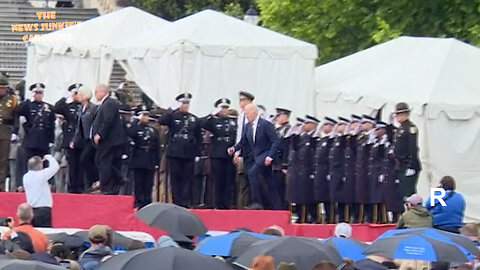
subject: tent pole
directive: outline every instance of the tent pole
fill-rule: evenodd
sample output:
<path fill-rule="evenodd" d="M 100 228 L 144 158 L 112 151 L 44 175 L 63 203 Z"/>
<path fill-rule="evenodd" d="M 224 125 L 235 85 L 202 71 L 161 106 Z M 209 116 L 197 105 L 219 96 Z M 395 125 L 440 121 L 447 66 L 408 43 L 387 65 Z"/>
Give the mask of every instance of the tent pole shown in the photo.
<path fill-rule="evenodd" d="M 427 104 L 423 104 L 424 125 L 423 132 L 425 133 L 423 139 L 423 148 L 424 158 L 425 170 L 428 183 L 430 189 L 433 185 L 433 177 L 431 169 L 430 151 L 428 141 L 429 143 L 428 136 L 428 119 L 427 108 L 428 108 Z"/>

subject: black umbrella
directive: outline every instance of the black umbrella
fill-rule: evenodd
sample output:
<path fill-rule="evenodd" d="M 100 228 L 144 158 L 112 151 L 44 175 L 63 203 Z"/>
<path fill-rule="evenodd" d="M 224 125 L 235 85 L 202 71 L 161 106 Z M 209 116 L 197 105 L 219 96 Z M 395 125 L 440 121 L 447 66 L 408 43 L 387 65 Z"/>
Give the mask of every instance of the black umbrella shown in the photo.
<path fill-rule="evenodd" d="M 117 232 L 113 231 L 112 240 L 112 246 L 114 247 L 127 249 L 132 241 L 134 241 L 134 239 L 125 236 Z M 79 237 L 85 241 L 89 242 L 88 237 L 88 231 L 78 231 L 73 235 Z"/>
<path fill-rule="evenodd" d="M 54 233 L 52 234 L 48 234 L 46 235 L 49 241 L 54 242 L 61 242 L 67 247 L 71 249 L 77 249 L 83 246 L 86 239 L 83 237 L 76 235 L 70 235 L 66 233 Z"/>
<path fill-rule="evenodd" d="M 135 215 L 137 217 L 147 224 L 154 227 L 162 229 L 169 232 L 179 233 L 188 236 L 199 236 L 204 235 L 207 231 L 207 229 L 199 217 L 187 209 L 174 204 L 164 203 L 152 203 L 140 209 Z"/>
<path fill-rule="evenodd" d="M 159 270 L 192 270 L 196 269 L 215 270 L 231 270 L 231 268 L 226 264 L 214 258 L 203 255 L 197 252 L 179 248 L 171 247 L 165 248 L 156 248 L 132 251 L 121 254 L 113 257 L 101 265 L 98 270 Z"/>
<path fill-rule="evenodd" d="M 336 250 L 332 247 L 323 243 L 317 239 L 312 238 L 294 237 L 281 237 L 269 239 L 261 240 L 251 245 L 234 263 L 247 269 L 251 264 L 254 258 L 259 255 L 269 255 L 273 257 L 277 268 L 280 262 L 296 263 L 298 269 L 310 269 L 320 261 L 325 260 L 329 261 L 337 265 L 341 263 L 342 259 Z"/>
<path fill-rule="evenodd" d="M 0 270 L 65 270 L 65 268 L 60 266 L 53 265 L 35 261 L 31 261 L 19 260 L 14 259 L 12 260 L 0 260 Z"/>

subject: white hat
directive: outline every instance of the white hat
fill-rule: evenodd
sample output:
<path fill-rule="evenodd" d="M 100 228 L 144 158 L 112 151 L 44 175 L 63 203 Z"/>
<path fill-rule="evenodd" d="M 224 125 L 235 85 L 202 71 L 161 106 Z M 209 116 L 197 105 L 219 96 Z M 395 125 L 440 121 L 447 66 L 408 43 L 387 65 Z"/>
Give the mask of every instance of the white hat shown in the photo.
<path fill-rule="evenodd" d="M 339 237 L 350 238 L 352 234 L 352 227 L 348 224 L 343 222 L 336 225 L 335 230 L 334 232 L 335 236 Z"/>

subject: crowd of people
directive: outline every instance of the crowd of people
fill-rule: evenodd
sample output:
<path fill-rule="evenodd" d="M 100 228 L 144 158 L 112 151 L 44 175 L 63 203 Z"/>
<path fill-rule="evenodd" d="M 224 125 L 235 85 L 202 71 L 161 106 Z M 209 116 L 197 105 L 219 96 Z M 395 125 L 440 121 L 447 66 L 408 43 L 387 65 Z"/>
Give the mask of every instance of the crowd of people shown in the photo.
<path fill-rule="evenodd" d="M 380 223 L 395 222 L 404 210 L 404 199 L 415 193 L 418 176 L 421 169 L 417 145 L 418 129 L 409 119 L 410 109 L 406 103 L 398 103 L 392 117 L 385 122 L 371 115 L 318 119 L 310 114 L 290 122 L 292 112 L 287 108 L 276 108 L 276 113 L 270 116 L 264 107 L 254 103 L 255 95 L 245 91 L 240 92 L 238 97 L 239 111 L 233 109 L 230 99 L 222 98 L 213 103 L 212 113 L 199 118 L 188 110 L 192 95 L 188 93 L 180 94 L 169 109 L 148 108 L 144 105 L 123 103 L 107 85 L 98 85 L 93 91 L 79 83 L 70 85 L 65 96 L 52 105 L 45 102 L 42 95 L 49 88 L 40 82 L 29 86 L 31 98 L 21 102 L 21 97 L 10 90 L 7 79 L 2 77 L 0 83 L 0 190 L 24 191 L 27 187 L 25 181 L 32 164 L 44 163 L 46 168 L 50 162 L 45 155 L 54 154 L 60 166 L 50 184 L 56 192 L 118 194 L 135 194 L 135 207 L 140 208 L 152 202 L 152 187 L 163 191 L 164 196 L 154 196 L 156 200 L 167 201 L 171 198 L 174 203 L 186 207 L 269 209 L 291 209 L 296 222 L 304 223 L 367 222 Z M 31 205 L 35 208 L 51 208 L 51 201 Z M 393 123 L 393 116 L 399 124 L 397 128 Z M 13 157 L 9 162 L 9 151 Z"/>

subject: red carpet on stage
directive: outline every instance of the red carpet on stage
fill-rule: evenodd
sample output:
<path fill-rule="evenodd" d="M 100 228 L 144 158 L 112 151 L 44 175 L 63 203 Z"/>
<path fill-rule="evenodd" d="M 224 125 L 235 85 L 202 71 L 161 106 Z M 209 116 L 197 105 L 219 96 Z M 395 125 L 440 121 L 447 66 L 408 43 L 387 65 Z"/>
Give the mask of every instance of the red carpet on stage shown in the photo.
<path fill-rule="evenodd" d="M 125 231 L 143 231 L 157 237 L 165 232 L 148 226 L 134 216 L 133 196 L 88 195 L 84 194 L 53 194 L 54 204 L 52 214 L 53 226 L 57 228 L 72 228 L 87 229 L 95 224 L 107 224 L 116 230 Z M 291 235 L 325 238 L 332 235 L 335 225 L 295 224 L 289 224 L 289 211 L 231 210 L 196 210 L 191 210 L 201 218 L 209 230 L 228 231 L 242 227 L 248 228 L 257 232 L 272 225 L 278 225 L 285 229 L 286 234 Z M 394 225 L 358 224 L 353 224 L 353 238 L 364 241 L 372 241 L 379 235 L 385 231 L 394 228 Z M 14 217 L 18 205 L 25 201 L 25 195 L 21 193 L 0 193 L 0 217 Z"/>

